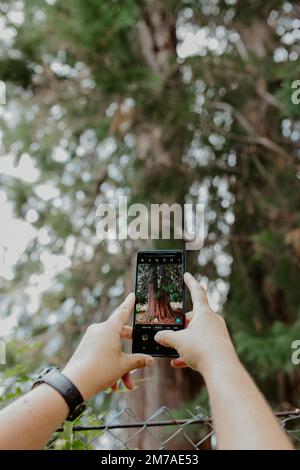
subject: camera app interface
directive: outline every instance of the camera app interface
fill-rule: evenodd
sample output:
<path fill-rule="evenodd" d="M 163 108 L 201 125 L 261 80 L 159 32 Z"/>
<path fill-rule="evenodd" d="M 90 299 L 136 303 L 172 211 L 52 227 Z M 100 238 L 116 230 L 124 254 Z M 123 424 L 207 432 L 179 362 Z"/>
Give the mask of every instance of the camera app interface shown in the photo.
<path fill-rule="evenodd" d="M 137 350 L 145 352 L 156 353 L 170 353 L 171 350 L 158 345 L 153 339 L 155 334 L 162 329 L 170 329 L 177 330 L 182 328 L 184 323 L 184 310 L 183 262 L 182 253 L 178 253 L 157 255 L 145 254 L 139 254 L 137 269 L 136 290 L 135 323 L 135 345 Z"/>

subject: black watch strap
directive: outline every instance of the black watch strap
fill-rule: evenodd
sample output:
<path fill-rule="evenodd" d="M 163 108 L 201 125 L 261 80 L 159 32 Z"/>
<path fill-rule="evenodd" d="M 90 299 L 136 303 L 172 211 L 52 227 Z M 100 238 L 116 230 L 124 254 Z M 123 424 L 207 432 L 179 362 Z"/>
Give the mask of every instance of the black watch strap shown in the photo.
<path fill-rule="evenodd" d="M 53 388 L 62 395 L 66 402 L 69 408 L 69 414 L 67 418 L 68 421 L 73 421 L 86 409 L 86 405 L 82 396 L 80 392 L 76 386 L 56 367 L 52 367 L 43 371 L 35 380 L 31 388 L 33 388 L 40 384 L 45 383 Z"/>

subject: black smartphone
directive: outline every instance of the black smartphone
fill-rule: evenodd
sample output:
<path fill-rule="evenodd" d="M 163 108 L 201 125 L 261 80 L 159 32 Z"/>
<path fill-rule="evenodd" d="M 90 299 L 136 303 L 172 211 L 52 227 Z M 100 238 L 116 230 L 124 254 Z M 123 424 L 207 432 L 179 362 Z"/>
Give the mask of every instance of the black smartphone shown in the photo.
<path fill-rule="evenodd" d="M 185 255 L 184 251 L 178 250 L 160 250 L 156 251 L 139 251 L 137 255 L 136 274 L 136 283 L 135 292 L 136 298 L 134 312 L 133 332 L 132 353 L 140 352 L 159 357 L 178 357 L 177 352 L 173 349 L 159 345 L 154 339 L 155 334 L 159 331 L 165 329 L 169 329 L 177 331 L 185 327 L 185 290 L 183 276 L 185 269 Z"/>

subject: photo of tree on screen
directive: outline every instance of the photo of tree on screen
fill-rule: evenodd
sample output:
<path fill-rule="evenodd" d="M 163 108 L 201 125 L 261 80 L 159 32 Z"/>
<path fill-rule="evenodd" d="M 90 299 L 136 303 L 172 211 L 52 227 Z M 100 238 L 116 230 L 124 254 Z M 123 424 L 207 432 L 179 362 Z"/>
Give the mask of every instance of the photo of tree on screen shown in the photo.
<path fill-rule="evenodd" d="M 159 265 L 143 264 L 138 267 L 137 281 L 136 308 L 136 324 L 181 324 L 183 320 L 183 295 L 182 272 L 182 265 L 176 264 L 167 264 Z"/>

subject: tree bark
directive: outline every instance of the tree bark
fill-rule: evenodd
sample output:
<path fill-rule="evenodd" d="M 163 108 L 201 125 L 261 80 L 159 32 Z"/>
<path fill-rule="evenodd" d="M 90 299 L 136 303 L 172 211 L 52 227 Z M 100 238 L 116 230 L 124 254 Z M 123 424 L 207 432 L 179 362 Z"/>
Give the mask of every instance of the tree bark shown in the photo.
<path fill-rule="evenodd" d="M 134 189 L 136 198 L 143 201 L 172 204 L 177 202 L 183 207 L 190 183 L 187 179 L 188 169 L 182 160 L 185 150 L 185 144 L 190 141 L 189 131 L 184 121 L 176 126 L 170 124 L 170 120 L 147 120 L 147 126 L 141 124 L 140 133 L 145 141 L 145 132 L 149 139 L 149 145 L 139 154 L 145 163 L 142 171 L 137 178 L 137 185 Z M 199 393 L 203 378 L 197 373 L 187 369 L 173 369 L 168 358 L 157 358 L 154 366 L 149 369 L 139 370 L 134 375 L 135 379 L 140 379 L 135 390 L 125 395 L 126 404 L 133 411 L 137 418 L 144 421 L 148 419 L 163 406 L 171 410 L 186 408 L 188 403 Z M 144 20 L 140 24 L 141 33 L 140 37 L 141 45 L 141 50 L 151 71 L 159 75 L 163 83 L 162 88 L 156 92 L 162 94 L 156 98 L 158 107 L 163 101 L 168 102 L 168 97 L 172 100 L 182 87 L 182 77 L 179 72 L 176 51 L 176 17 L 168 14 L 164 11 L 164 3 L 156 0 L 148 0 L 145 4 Z M 145 431 L 137 434 L 129 443 L 131 448 L 146 449 L 156 449 L 161 446 L 149 432 Z M 184 243 L 180 240 L 160 240 L 147 244 L 148 248 L 184 249 Z M 152 433 L 158 438 L 162 440 L 166 437 L 166 430 L 154 427 Z M 174 448 L 183 449 L 191 447 L 182 436 L 180 441 L 174 442 Z M 170 314 L 168 302 L 166 300 L 162 311 L 160 307 L 160 315 Z M 169 415 L 165 413 L 159 419 L 170 419 Z M 181 181 L 170 186 L 170 180 Z M 143 185 L 138 184 L 139 180 L 143 180 Z M 134 433 L 129 431 L 126 438 Z M 134 279 L 134 272 L 132 272 L 132 282 Z M 188 416 L 186 411 L 183 416 Z"/>
<path fill-rule="evenodd" d="M 171 309 L 169 294 L 163 290 L 166 286 L 166 280 L 164 271 L 159 266 L 157 269 L 153 269 L 151 275 L 150 281 L 148 289 L 148 295 L 147 316 L 149 317 L 149 321 L 152 321 L 156 319 L 160 323 L 164 321 L 165 319 L 173 317 L 172 307 Z M 159 273 L 161 277 L 159 289 L 158 287 L 157 280 Z"/>

